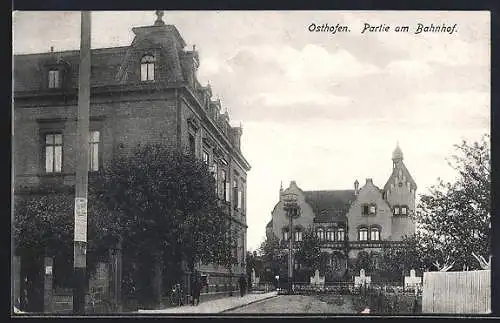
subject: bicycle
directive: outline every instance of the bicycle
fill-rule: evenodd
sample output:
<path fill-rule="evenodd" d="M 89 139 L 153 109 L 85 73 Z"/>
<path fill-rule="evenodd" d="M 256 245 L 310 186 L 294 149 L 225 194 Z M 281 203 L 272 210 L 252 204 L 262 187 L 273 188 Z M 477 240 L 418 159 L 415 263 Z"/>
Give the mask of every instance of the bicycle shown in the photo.
<path fill-rule="evenodd" d="M 110 301 L 105 298 L 100 297 L 101 293 L 93 291 L 89 292 L 89 298 L 87 303 L 88 307 L 88 312 L 92 314 L 97 313 L 110 313 L 114 311 L 114 305 Z"/>
<path fill-rule="evenodd" d="M 175 284 L 171 291 L 170 296 L 170 304 L 173 306 L 181 306 L 183 305 L 182 296 L 182 290 L 181 285 L 177 283 L 178 284 Z"/>

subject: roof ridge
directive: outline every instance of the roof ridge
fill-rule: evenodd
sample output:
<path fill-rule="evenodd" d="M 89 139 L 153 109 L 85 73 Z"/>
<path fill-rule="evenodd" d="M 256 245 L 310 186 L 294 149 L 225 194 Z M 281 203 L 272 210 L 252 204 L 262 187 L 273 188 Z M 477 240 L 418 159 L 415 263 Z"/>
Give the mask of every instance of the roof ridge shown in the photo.
<path fill-rule="evenodd" d="M 303 191 L 304 193 L 309 192 L 338 192 L 343 191 L 341 192 L 356 191 L 353 189 L 338 189 L 334 190 L 311 190 Z"/>
<path fill-rule="evenodd" d="M 49 52 L 26 53 L 14 53 L 13 57 L 23 56 L 48 55 L 59 54 L 75 52 L 76 53 L 80 51 L 80 49 L 68 49 L 68 50 Z M 126 45 L 122 46 L 109 47 L 97 48 L 92 48 L 91 51 L 111 50 L 116 49 L 116 50 L 130 47 L 130 45 Z"/>

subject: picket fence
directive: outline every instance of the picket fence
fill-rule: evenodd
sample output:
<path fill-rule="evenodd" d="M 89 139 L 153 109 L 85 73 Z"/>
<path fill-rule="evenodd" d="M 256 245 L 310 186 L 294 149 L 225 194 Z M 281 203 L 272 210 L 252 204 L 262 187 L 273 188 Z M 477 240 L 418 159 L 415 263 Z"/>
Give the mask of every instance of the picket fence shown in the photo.
<path fill-rule="evenodd" d="M 491 270 L 479 270 L 477 271 L 447 272 L 425 272 L 423 278 L 422 313 L 464 314 L 487 314 L 491 313 Z"/>

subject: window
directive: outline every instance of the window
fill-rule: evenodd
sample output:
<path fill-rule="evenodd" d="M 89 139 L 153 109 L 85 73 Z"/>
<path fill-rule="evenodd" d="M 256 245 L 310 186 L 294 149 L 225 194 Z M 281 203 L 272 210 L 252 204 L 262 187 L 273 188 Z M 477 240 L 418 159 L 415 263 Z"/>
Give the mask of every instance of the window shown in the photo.
<path fill-rule="evenodd" d="M 233 206 L 234 208 L 238 208 L 239 207 L 238 200 L 238 184 L 236 179 L 233 179 L 233 196 L 232 194 L 233 202 Z"/>
<path fill-rule="evenodd" d="M 302 231 L 300 229 L 296 229 L 295 234 L 295 241 L 302 241 Z"/>
<path fill-rule="evenodd" d="M 155 59 L 153 56 L 149 55 L 145 55 L 141 60 L 141 81 L 151 81 L 155 79 L 154 75 L 155 63 Z"/>
<path fill-rule="evenodd" d="M 324 239 L 324 232 L 323 228 L 318 228 L 317 231 L 317 236 L 319 239 L 319 240 L 323 241 Z"/>
<path fill-rule="evenodd" d="M 222 191 L 223 199 L 227 202 L 229 202 L 229 184 L 227 178 L 227 174 L 225 170 L 222 170 L 221 173 L 222 177 L 223 193 Z"/>
<path fill-rule="evenodd" d="M 394 209 L 394 215 L 399 215 L 400 213 L 400 207 L 399 206 L 395 206 Z"/>
<path fill-rule="evenodd" d="M 366 204 L 362 205 L 362 214 L 365 215 L 375 215 L 376 213 L 376 205 L 374 204 Z"/>
<path fill-rule="evenodd" d="M 215 190 L 217 194 L 218 191 L 218 164 L 214 162 L 213 167 L 213 174 L 215 181 Z"/>
<path fill-rule="evenodd" d="M 60 133 L 45 134 L 45 169 L 46 173 L 53 173 L 62 171 L 62 134 Z"/>
<path fill-rule="evenodd" d="M 89 170 L 92 171 L 98 171 L 99 169 L 99 152 L 100 132 L 98 131 L 91 131 L 89 135 L 89 166 Z"/>
<path fill-rule="evenodd" d="M 401 209 L 401 215 L 407 215 L 407 210 L 408 212 L 407 207 L 408 206 L 402 206 Z"/>
<path fill-rule="evenodd" d="M 371 240 L 377 241 L 380 240 L 380 229 L 375 227 L 376 228 L 371 228 L 370 239 Z"/>
<path fill-rule="evenodd" d="M 288 241 L 289 237 L 289 233 L 288 229 L 285 229 L 283 232 L 283 240 Z"/>
<path fill-rule="evenodd" d="M 203 162 L 208 165 L 209 163 L 209 156 L 208 152 L 204 151 L 203 152 L 203 156 L 202 154 Z"/>
<path fill-rule="evenodd" d="M 195 138 L 193 134 L 189 134 L 189 152 L 194 156 L 196 156 L 196 151 Z"/>
<path fill-rule="evenodd" d="M 345 237 L 345 232 L 343 228 L 339 228 L 337 232 L 337 240 L 340 241 L 344 241 Z"/>
<path fill-rule="evenodd" d="M 334 241 L 335 239 L 335 233 L 333 229 L 332 228 L 328 228 L 330 229 L 327 229 L 326 236 L 326 240 L 330 241 Z"/>
<path fill-rule="evenodd" d="M 51 88 L 59 88 L 61 87 L 60 76 L 60 71 L 58 70 L 49 70 L 48 78 L 49 76 L 48 83 L 48 87 Z"/>
<path fill-rule="evenodd" d="M 244 187 L 241 187 L 241 192 L 240 190 L 241 196 L 241 208 L 244 212 L 245 210 L 245 194 Z"/>
<path fill-rule="evenodd" d="M 368 229 L 366 228 L 359 228 L 358 231 L 358 240 L 361 241 L 367 241 L 368 239 Z"/>

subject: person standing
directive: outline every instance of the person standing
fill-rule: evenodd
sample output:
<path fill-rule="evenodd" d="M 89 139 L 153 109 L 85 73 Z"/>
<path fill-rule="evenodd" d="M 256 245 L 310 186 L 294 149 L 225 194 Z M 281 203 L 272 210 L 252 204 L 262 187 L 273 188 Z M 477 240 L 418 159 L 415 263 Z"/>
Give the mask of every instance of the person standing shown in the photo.
<path fill-rule="evenodd" d="M 193 286 L 193 298 L 192 305 L 198 305 L 200 301 L 200 297 L 202 286 L 201 278 L 197 275 L 195 278 L 195 280 Z"/>
<path fill-rule="evenodd" d="M 239 280 L 240 296 L 242 297 L 244 296 L 245 280 L 244 276 L 245 275 L 241 274 Z"/>

